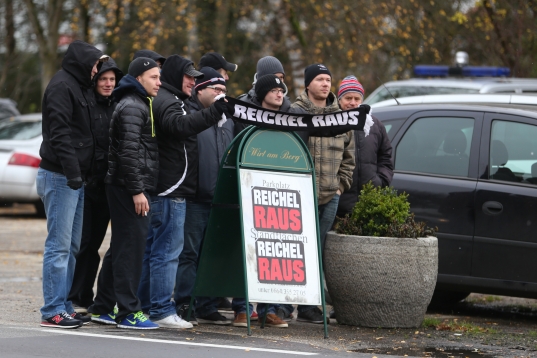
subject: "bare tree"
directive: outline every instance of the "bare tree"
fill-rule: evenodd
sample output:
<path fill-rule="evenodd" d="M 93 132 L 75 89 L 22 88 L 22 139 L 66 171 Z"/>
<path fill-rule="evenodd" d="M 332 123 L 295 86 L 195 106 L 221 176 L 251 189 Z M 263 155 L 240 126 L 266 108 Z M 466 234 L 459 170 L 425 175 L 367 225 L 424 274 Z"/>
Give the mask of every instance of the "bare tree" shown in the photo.
<path fill-rule="evenodd" d="M 26 7 L 28 17 L 32 26 L 33 31 L 35 35 L 39 51 L 39 55 L 42 63 L 41 82 L 42 94 L 44 92 L 51 78 L 57 70 L 57 53 L 59 34 L 59 29 L 64 13 L 63 7 L 66 0 L 52 0 L 46 1 L 43 6 L 39 4 L 34 0 L 24 0 Z M 44 19 L 40 19 L 40 14 L 43 14 Z"/>
<path fill-rule="evenodd" d="M 0 77 L 0 89 L 3 88 L 7 78 L 8 73 L 10 70 L 11 65 L 15 51 L 16 44 L 15 40 L 14 17 L 13 4 L 13 0 L 5 0 L 5 48 L 6 48 L 4 65 Z"/>

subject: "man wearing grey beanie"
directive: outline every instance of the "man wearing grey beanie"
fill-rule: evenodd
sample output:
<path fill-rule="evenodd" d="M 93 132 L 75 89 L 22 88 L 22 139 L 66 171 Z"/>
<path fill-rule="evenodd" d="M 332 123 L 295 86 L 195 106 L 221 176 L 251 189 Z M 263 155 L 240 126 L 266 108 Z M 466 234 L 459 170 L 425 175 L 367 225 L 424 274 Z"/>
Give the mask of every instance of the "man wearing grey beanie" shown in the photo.
<path fill-rule="evenodd" d="M 284 82 L 285 80 L 285 72 L 283 66 L 280 61 L 276 58 L 272 56 L 265 56 L 260 59 L 257 64 L 256 71 L 252 88 L 248 92 L 237 97 L 240 100 L 249 103 L 254 103 L 254 98 L 256 97 L 255 86 L 258 79 L 266 75 L 274 75 L 279 78 L 282 82 L 285 88 L 284 97 L 284 102 L 282 107 L 289 107 L 291 103 L 288 97 L 286 97 L 287 92 L 287 88 Z M 249 125 L 242 123 L 235 122 L 235 136 L 239 133 Z"/>

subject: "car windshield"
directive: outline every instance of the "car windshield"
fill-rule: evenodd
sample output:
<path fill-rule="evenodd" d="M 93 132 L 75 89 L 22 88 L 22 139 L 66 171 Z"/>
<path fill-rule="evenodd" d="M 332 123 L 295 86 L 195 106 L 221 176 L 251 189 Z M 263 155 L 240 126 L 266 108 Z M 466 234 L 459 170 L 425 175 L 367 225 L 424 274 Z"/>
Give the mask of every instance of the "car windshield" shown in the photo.
<path fill-rule="evenodd" d="M 26 140 L 34 138 L 42 134 L 42 125 L 41 121 L 22 121 L 20 122 L 16 122 L 10 123 L 0 128 L 0 140 Z"/>
<path fill-rule="evenodd" d="M 383 87 L 377 94 L 372 97 L 367 99 L 367 104 L 371 104 L 390 99 L 394 97 L 398 98 L 405 97 L 440 94 L 460 94 L 479 93 L 478 89 L 465 88 L 443 87 L 410 86 L 405 87 L 403 86 L 391 86 L 387 89 Z"/>

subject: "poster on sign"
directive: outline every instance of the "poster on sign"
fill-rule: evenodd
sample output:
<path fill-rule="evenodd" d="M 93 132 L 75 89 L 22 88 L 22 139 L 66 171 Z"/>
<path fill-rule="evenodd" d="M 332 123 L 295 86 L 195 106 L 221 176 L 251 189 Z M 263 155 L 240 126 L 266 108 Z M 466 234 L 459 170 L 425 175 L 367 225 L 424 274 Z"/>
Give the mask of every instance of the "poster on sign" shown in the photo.
<path fill-rule="evenodd" d="M 249 300 L 254 302 L 321 305 L 320 282 L 314 193 L 311 174 L 281 173 L 240 168 L 241 202 Z"/>

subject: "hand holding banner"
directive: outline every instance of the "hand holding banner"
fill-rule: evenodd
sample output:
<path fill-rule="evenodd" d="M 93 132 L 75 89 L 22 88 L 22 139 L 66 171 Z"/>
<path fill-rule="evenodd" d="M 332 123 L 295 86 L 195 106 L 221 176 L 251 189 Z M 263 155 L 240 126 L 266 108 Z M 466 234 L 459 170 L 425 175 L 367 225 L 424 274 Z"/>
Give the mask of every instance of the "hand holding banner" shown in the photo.
<path fill-rule="evenodd" d="M 256 105 L 235 99 L 227 96 L 229 112 L 236 121 L 256 126 L 284 131 L 308 131 L 311 136 L 332 136 L 352 130 L 366 131 L 367 135 L 369 132 L 369 128 L 373 123 L 370 115 L 371 111 L 370 106 L 363 104 L 355 109 L 325 114 L 288 113 L 270 110 L 256 106 Z"/>

